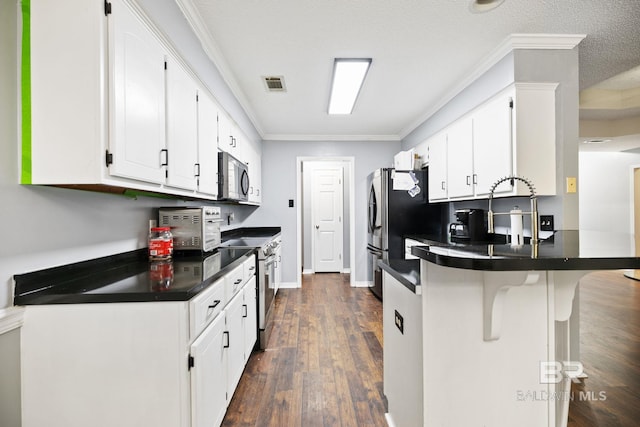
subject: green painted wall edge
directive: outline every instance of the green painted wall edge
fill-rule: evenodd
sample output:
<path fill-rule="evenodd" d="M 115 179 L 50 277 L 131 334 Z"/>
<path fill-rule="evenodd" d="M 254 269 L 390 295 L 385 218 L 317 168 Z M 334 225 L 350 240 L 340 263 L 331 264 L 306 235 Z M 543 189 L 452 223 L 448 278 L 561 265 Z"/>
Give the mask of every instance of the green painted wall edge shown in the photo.
<path fill-rule="evenodd" d="M 22 16 L 22 31 L 21 54 L 21 129 L 22 136 L 21 151 L 21 169 L 20 184 L 32 184 L 32 144 L 31 89 L 31 73 L 30 50 L 30 0 L 21 0 Z"/>

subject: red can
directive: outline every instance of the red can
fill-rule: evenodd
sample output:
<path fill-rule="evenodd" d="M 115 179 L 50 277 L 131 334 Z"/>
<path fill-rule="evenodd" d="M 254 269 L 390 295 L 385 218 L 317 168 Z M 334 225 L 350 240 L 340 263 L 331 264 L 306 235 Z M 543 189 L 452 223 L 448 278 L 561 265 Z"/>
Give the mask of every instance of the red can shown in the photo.
<path fill-rule="evenodd" d="M 169 227 L 152 227 L 150 231 L 148 243 L 149 257 L 150 260 L 166 260 L 171 258 L 173 253 L 173 237 Z"/>

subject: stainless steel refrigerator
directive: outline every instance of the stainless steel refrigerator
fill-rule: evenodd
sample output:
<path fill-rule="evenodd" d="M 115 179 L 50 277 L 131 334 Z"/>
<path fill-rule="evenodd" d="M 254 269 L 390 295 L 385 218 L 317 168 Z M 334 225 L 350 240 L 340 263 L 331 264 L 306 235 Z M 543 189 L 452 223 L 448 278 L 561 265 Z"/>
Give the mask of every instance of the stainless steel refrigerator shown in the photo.
<path fill-rule="evenodd" d="M 445 226 L 448 221 L 448 203 L 428 204 L 428 170 L 414 171 L 420 191 L 415 197 L 411 196 L 407 190 L 393 190 L 393 169 L 383 168 L 375 171 L 368 176 L 368 242 L 367 246 L 368 256 L 368 280 L 374 284 L 370 289 L 378 298 L 382 300 L 382 273 L 377 260 L 404 259 L 404 236 L 409 235 L 425 235 L 438 240 L 442 240 L 446 238 Z"/>

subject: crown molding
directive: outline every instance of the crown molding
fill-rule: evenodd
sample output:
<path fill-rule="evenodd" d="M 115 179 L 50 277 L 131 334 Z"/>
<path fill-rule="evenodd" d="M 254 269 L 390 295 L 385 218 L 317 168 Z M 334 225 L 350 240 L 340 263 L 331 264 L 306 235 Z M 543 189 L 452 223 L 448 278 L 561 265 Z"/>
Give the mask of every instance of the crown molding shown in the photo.
<path fill-rule="evenodd" d="M 0 335 L 21 327 L 23 323 L 24 309 L 19 307 L 9 307 L 4 309 L 0 309 Z"/>
<path fill-rule="evenodd" d="M 383 142 L 397 142 L 401 141 L 400 135 L 329 135 L 291 134 L 267 134 L 263 136 L 263 141 L 298 141 L 313 142 L 344 141 L 368 142 L 372 141 Z"/>
<path fill-rule="evenodd" d="M 515 50 L 533 49 L 538 50 L 546 49 L 551 50 L 569 50 L 574 48 L 587 36 L 583 34 L 511 34 L 476 66 L 471 73 L 464 78 L 456 85 L 437 103 L 400 132 L 401 139 L 405 138 L 414 130 L 447 104 L 456 96 L 501 60 L 507 55 Z"/>

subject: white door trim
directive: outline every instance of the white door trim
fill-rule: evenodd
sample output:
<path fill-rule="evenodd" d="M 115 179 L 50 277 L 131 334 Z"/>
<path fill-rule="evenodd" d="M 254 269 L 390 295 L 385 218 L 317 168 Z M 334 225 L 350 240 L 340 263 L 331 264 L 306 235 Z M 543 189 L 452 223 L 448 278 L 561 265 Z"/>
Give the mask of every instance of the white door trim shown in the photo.
<path fill-rule="evenodd" d="M 296 198 L 297 202 L 296 217 L 296 229 L 297 233 L 296 244 L 296 278 L 297 282 L 301 287 L 302 279 L 302 238 L 303 234 L 302 225 L 302 165 L 304 161 L 320 161 L 343 162 L 349 165 L 349 189 L 349 236 L 350 240 L 349 245 L 349 251 L 350 257 L 349 261 L 350 279 L 350 283 L 351 287 L 356 287 L 355 280 L 356 275 L 355 262 L 355 208 L 354 195 L 355 191 L 354 178 L 355 157 L 351 156 L 345 157 L 324 157 L 302 156 L 296 158 Z"/>

